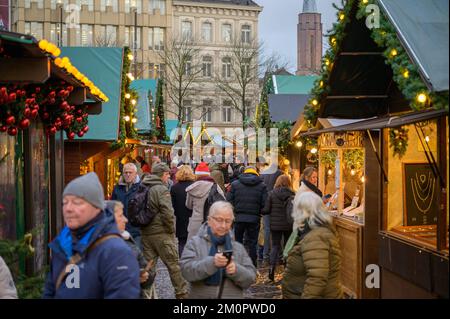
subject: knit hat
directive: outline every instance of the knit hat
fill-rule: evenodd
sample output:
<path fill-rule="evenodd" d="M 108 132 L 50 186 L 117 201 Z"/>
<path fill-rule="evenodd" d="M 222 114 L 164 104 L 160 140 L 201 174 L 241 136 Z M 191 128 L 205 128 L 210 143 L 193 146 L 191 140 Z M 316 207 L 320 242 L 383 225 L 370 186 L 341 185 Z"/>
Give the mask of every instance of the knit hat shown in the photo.
<path fill-rule="evenodd" d="M 253 174 L 259 176 L 259 173 L 257 171 L 255 167 L 251 166 L 247 166 L 244 171 L 245 174 Z"/>
<path fill-rule="evenodd" d="M 196 168 L 195 171 L 195 175 L 210 175 L 210 171 L 208 166 L 207 163 L 203 162 L 200 162 Z"/>
<path fill-rule="evenodd" d="M 166 172 L 170 172 L 170 170 L 166 163 L 155 163 L 152 167 L 152 174 L 158 176 L 158 177 L 162 177 L 165 171 Z"/>
<path fill-rule="evenodd" d="M 96 173 L 92 172 L 81 176 L 71 181 L 65 188 L 63 193 L 63 197 L 67 195 L 71 195 L 79 197 L 85 200 L 94 206 L 101 209 L 105 208 L 103 187 L 100 182 Z"/>

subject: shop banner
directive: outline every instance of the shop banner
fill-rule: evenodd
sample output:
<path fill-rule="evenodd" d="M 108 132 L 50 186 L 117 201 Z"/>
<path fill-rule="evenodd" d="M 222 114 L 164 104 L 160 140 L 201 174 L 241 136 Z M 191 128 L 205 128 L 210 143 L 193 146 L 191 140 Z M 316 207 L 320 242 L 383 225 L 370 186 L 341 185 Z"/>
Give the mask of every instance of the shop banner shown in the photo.
<path fill-rule="evenodd" d="M 10 18 L 9 13 L 9 1 L 11 0 L 0 0 L 0 30 L 9 30 L 9 22 Z"/>

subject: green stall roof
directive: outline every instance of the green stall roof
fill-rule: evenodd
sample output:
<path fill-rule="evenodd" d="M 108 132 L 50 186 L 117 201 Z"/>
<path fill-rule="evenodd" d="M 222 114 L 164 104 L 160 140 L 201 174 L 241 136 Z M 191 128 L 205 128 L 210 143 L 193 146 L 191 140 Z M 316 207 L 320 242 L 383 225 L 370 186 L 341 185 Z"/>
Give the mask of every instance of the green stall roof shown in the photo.
<path fill-rule="evenodd" d="M 314 83 L 318 78 L 318 76 L 309 75 L 307 76 L 302 76 L 280 75 L 273 75 L 273 86 L 275 94 L 309 94 L 314 85 Z"/>
<path fill-rule="evenodd" d="M 99 47 L 64 47 L 60 49 L 62 50 L 61 57 L 67 56 L 80 72 L 87 76 L 109 99 L 108 103 L 103 103 L 101 114 L 95 115 L 89 115 L 89 130 L 83 138 L 77 138 L 78 140 L 101 141 L 114 141 L 118 139 L 119 126 L 120 104 L 122 74 L 123 48 Z"/>

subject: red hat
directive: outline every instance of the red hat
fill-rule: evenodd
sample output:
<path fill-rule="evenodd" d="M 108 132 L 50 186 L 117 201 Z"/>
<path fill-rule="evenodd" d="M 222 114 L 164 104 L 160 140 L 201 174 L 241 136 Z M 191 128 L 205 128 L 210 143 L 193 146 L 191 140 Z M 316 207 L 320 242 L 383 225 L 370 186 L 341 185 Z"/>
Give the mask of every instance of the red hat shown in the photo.
<path fill-rule="evenodd" d="M 207 163 L 203 162 L 200 162 L 196 168 L 195 170 L 195 174 L 198 175 L 210 175 L 210 171 L 208 166 Z"/>

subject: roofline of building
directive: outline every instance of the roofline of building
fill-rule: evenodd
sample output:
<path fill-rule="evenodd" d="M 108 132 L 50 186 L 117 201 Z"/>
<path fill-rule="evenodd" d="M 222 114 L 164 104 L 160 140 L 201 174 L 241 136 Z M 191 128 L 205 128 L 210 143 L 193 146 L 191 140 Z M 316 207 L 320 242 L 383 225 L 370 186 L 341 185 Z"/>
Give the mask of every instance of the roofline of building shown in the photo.
<path fill-rule="evenodd" d="M 197 2 L 178 0 L 174 0 L 172 4 L 173 7 L 177 6 L 192 6 L 208 8 L 214 8 L 231 9 L 244 10 L 261 12 L 263 9 L 263 7 L 258 5 L 254 6 L 254 5 L 250 6 L 244 5 L 231 4 L 217 3 L 213 3 Z"/>

